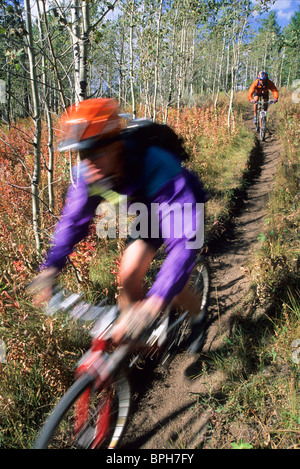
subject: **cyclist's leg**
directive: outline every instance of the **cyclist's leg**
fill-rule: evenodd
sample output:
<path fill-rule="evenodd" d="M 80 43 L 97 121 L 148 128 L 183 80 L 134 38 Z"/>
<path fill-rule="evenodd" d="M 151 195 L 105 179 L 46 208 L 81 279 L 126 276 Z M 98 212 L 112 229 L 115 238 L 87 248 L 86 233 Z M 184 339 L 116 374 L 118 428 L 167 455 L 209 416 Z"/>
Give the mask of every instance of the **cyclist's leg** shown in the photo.
<path fill-rule="evenodd" d="M 142 281 L 157 251 L 157 249 L 151 244 L 141 239 L 137 239 L 129 244 L 125 250 L 121 260 L 119 272 L 120 288 L 120 292 L 118 298 L 118 305 L 121 310 L 144 298 L 145 294 L 145 291 L 142 285 Z"/>
<path fill-rule="evenodd" d="M 264 110 L 267 111 L 268 109 L 268 104 L 265 103 L 267 103 L 269 99 L 269 95 L 268 90 L 267 92 L 263 94 L 264 106 Z"/>
<path fill-rule="evenodd" d="M 134 336 L 140 333 L 156 316 L 164 308 L 164 300 L 156 295 L 146 298 L 146 287 L 143 286 L 143 279 L 156 253 L 159 246 L 156 242 L 151 242 L 141 239 L 137 239 L 130 243 L 125 251 L 120 264 L 119 275 L 119 280 L 120 286 L 118 300 L 118 306 L 121 313 L 115 324 L 112 334 L 114 341 L 119 342 L 127 334 Z"/>
<path fill-rule="evenodd" d="M 196 317 L 199 315 L 200 307 L 202 299 L 202 294 L 193 291 L 191 287 L 190 278 L 183 290 L 174 298 L 173 302 L 174 306 L 179 307 L 185 310 L 188 310 L 192 317 Z"/>
<path fill-rule="evenodd" d="M 120 310 L 123 311 L 128 307 L 141 300 L 145 297 L 146 292 L 142 284 L 143 279 L 157 251 L 154 245 L 141 239 L 138 239 L 129 244 L 124 253 L 120 265 L 119 273 L 120 291 L 118 298 L 118 305 Z M 182 291 L 174 298 L 172 303 L 176 306 L 189 311 L 192 317 L 196 317 L 199 315 L 202 296 L 194 292 L 191 288 L 189 279 Z"/>

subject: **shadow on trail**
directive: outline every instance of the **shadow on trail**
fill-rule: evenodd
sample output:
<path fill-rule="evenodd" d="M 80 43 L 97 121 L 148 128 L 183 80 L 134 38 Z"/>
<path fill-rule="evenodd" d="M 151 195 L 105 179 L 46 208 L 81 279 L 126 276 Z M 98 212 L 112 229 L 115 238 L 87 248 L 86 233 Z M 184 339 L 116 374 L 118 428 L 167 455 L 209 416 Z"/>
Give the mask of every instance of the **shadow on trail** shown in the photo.
<path fill-rule="evenodd" d="M 140 436 L 132 440 L 126 444 L 126 449 L 135 449 L 140 448 L 144 445 L 156 434 L 158 430 L 160 430 L 170 422 L 170 420 L 174 420 L 196 405 L 197 401 L 196 399 L 190 403 L 184 406 L 179 408 L 174 412 L 159 421 L 149 430 L 145 432 Z M 173 438 L 176 438 L 175 434 Z M 151 409 L 148 410 L 151 412 Z"/>
<path fill-rule="evenodd" d="M 255 184 L 261 174 L 262 168 L 265 161 L 264 153 L 260 142 L 256 137 L 255 144 L 249 156 L 249 160 L 239 186 L 236 189 L 232 190 L 229 202 L 228 213 L 219 219 L 217 224 L 209 231 L 207 238 L 207 245 L 210 256 L 226 251 L 226 241 L 233 238 L 235 223 L 235 219 L 243 210 L 247 196 L 247 191 L 251 185 Z M 223 228 L 220 230 L 219 225 Z M 211 196 L 216 195 L 212 193 Z"/>

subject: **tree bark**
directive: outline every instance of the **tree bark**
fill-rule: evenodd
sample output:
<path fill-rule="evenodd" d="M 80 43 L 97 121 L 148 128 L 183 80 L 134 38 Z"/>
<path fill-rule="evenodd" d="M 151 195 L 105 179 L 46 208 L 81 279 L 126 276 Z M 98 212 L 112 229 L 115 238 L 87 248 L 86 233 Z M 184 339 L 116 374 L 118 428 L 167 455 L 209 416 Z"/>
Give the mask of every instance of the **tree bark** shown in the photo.
<path fill-rule="evenodd" d="M 32 213 L 33 229 L 35 238 L 36 248 L 39 253 L 41 245 L 40 242 L 40 218 L 39 199 L 38 195 L 40 178 L 40 155 L 41 133 L 41 125 L 40 106 L 37 82 L 36 71 L 35 55 L 32 28 L 31 15 L 30 0 L 24 0 L 25 13 L 25 17 L 27 33 L 26 37 L 27 41 L 27 51 L 29 63 L 29 70 L 31 82 L 31 91 L 33 107 L 34 133 L 33 141 L 34 157 L 34 168 L 31 181 L 32 199 Z"/>
<path fill-rule="evenodd" d="M 158 68 L 159 62 L 160 40 L 160 30 L 161 22 L 162 10 L 163 0 L 160 0 L 158 15 L 157 27 L 156 46 L 155 62 L 154 73 L 154 89 L 153 104 L 153 108 L 152 119 L 154 123 L 156 119 L 156 103 L 157 99 L 158 79 Z"/>
<path fill-rule="evenodd" d="M 54 209 L 54 194 L 53 185 L 54 163 L 53 133 L 53 127 L 52 118 L 49 105 L 48 77 L 45 54 L 42 54 L 42 74 L 44 101 L 46 119 L 47 123 L 48 133 L 48 161 L 47 165 L 48 179 L 48 187 L 49 209 L 52 213 Z M 42 50 L 44 50 L 46 45 L 46 39 L 44 33 L 42 22 L 45 18 L 45 10 L 42 18 L 39 6 L 39 2 L 37 2 L 38 21 L 38 25 L 40 36 Z"/>
<path fill-rule="evenodd" d="M 132 116 L 134 119 L 137 117 L 136 108 L 135 98 L 134 81 L 134 63 L 133 42 L 133 35 L 134 25 L 133 21 L 134 15 L 134 10 L 135 4 L 134 0 L 131 1 L 130 22 L 130 34 L 129 38 L 130 56 L 130 86 L 131 90 L 132 110 Z"/>

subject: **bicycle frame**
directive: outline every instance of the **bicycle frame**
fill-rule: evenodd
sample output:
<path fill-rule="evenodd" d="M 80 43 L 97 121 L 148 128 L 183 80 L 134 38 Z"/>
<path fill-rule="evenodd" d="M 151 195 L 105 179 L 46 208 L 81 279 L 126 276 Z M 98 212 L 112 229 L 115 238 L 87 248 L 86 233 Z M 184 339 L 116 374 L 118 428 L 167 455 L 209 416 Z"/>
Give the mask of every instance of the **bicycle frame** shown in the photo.
<path fill-rule="evenodd" d="M 81 375 L 87 373 L 91 374 L 94 378 L 96 387 L 105 384 L 113 377 L 115 372 L 120 366 L 130 355 L 135 354 L 135 358 L 128 364 L 129 368 L 132 367 L 137 360 L 142 357 L 152 356 L 156 353 L 163 349 L 169 334 L 172 330 L 185 320 L 188 313 L 184 312 L 171 325 L 167 325 L 169 310 L 166 310 L 158 321 L 147 330 L 143 332 L 142 336 L 133 340 L 129 338 L 121 344 L 108 356 L 108 352 L 113 345 L 110 335 L 111 324 L 106 330 L 99 330 L 97 323 L 94 328 L 97 334 L 94 338 L 90 349 L 79 361 L 75 376 L 77 378 Z M 91 334 L 95 334 L 92 329 Z"/>
<path fill-rule="evenodd" d="M 83 321 L 93 321 L 94 325 L 90 332 L 92 339 L 92 344 L 90 349 L 81 359 L 78 364 L 77 373 L 80 374 L 87 372 L 94 376 L 99 375 L 105 376 L 106 372 L 101 361 L 102 355 L 110 349 L 113 344 L 110 334 L 112 328 L 119 314 L 118 308 L 115 305 L 111 306 L 105 306 L 106 299 L 96 307 L 81 301 L 82 295 L 78 294 L 70 294 L 58 288 L 55 293 L 48 306 L 46 312 L 47 315 L 53 315 L 59 310 L 68 313 L 71 319 Z M 109 356 L 115 361 L 119 362 L 121 356 L 135 353 L 143 356 L 152 355 L 164 347 L 167 337 L 171 331 L 179 326 L 186 319 L 188 312 L 183 312 L 176 320 L 171 323 L 169 321 L 170 308 L 167 308 L 155 322 L 155 323 L 143 332 L 142 337 L 120 345 L 117 350 Z M 110 368 L 109 373 L 113 372 Z M 103 382 L 103 378 L 101 378 L 101 383 Z M 133 362 L 137 361 L 136 357 Z"/>

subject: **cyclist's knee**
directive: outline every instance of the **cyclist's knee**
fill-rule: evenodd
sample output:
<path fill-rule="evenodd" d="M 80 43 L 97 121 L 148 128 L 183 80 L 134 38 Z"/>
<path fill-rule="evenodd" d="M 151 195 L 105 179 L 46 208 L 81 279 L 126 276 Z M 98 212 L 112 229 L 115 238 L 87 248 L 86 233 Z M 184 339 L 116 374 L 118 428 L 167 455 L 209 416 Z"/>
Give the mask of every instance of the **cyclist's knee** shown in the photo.
<path fill-rule="evenodd" d="M 122 283 L 128 284 L 128 282 L 139 282 L 144 276 L 155 254 L 155 250 L 150 246 L 146 243 L 140 240 L 138 240 L 133 243 L 127 247 L 122 258 L 120 266 L 120 279 Z"/>

